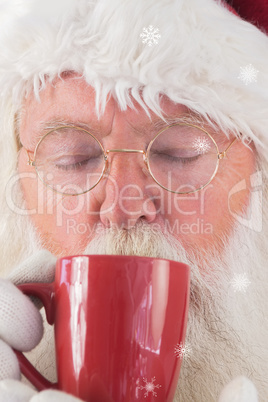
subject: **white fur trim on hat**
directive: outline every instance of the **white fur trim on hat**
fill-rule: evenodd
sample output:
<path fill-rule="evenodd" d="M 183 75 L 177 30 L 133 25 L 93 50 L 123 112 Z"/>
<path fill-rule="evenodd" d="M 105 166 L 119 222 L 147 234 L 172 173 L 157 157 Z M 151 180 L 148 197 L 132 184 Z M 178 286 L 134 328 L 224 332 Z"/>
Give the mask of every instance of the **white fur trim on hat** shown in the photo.
<path fill-rule="evenodd" d="M 18 107 L 24 94 L 33 88 L 37 94 L 44 86 L 47 79 L 51 80 L 64 71 L 73 70 L 82 74 L 89 84 L 95 88 L 97 108 L 104 107 L 107 94 L 111 93 L 123 109 L 131 105 L 130 93 L 141 105 L 143 101 L 154 111 L 159 113 L 159 96 L 163 93 L 175 102 L 183 104 L 206 118 L 210 118 L 226 131 L 231 130 L 253 139 L 258 146 L 268 146 L 268 37 L 251 24 L 244 21 L 225 8 L 222 3 L 214 0 L 106 0 L 57 0 L 2 0 L 0 4 L 0 84 L 3 108 L 11 97 Z M 151 25 L 159 30 L 160 37 L 157 44 L 150 46 L 142 42 L 141 34 L 144 28 Z M 241 79 L 240 72 L 250 65 L 254 66 L 257 76 L 251 82 Z"/>

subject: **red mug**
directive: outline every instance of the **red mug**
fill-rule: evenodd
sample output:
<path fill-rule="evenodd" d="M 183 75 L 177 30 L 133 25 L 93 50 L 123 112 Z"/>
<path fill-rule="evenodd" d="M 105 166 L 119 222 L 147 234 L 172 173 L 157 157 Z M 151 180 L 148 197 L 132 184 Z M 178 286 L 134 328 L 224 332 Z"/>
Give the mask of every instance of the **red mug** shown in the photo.
<path fill-rule="evenodd" d="M 127 402 L 142 401 L 145 397 L 147 401 L 168 402 L 173 400 L 179 376 L 181 361 L 175 354 L 175 345 L 184 344 L 185 340 L 189 300 L 190 270 L 188 266 L 182 263 L 163 259 L 132 256 L 97 255 L 61 257 L 57 262 L 54 283 L 35 283 L 18 285 L 25 294 L 36 296 L 43 302 L 49 324 L 54 324 L 58 383 L 52 384 L 42 376 L 28 361 L 22 353 L 16 351 L 20 364 L 22 373 L 40 390 L 48 388 L 55 388 L 71 394 L 87 402 Z"/>

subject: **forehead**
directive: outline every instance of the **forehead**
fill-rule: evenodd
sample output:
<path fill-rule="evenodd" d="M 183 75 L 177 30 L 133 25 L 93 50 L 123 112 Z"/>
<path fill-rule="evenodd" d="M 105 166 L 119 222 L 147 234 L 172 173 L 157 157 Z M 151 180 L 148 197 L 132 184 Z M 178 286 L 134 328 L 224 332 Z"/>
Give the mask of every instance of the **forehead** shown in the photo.
<path fill-rule="evenodd" d="M 40 91 L 40 102 L 32 92 L 24 102 L 21 117 L 21 129 L 32 127 L 30 128 L 34 131 L 38 131 L 41 123 L 52 121 L 66 121 L 89 124 L 107 129 L 112 125 L 115 118 L 123 120 L 133 126 L 137 126 L 159 120 L 158 116 L 150 110 L 151 121 L 143 108 L 132 98 L 135 109 L 129 108 L 122 112 L 115 100 L 111 98 L 107 101 L 104 113 L 98 119 L 95 108 L 95 90 L 81 78 L 75 75 L 62 79 L 58 79 L 52 84 L 47 84 L 44 90 Z M 165 96 L 162 96 L 160 103 L 164 117 L 178 117 L 187 113 L 187 109 L 185 106 L 176 104 Z"/>

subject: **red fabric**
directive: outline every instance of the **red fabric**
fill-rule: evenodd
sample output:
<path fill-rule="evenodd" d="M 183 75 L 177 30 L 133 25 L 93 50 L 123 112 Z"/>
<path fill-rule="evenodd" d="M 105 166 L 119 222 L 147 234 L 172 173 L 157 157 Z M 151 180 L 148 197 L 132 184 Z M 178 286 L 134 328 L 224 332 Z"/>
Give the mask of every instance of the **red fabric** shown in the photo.
<path fill-rule="evenodd" d="M 235 9 L 229 5 L 227 1 L 226 0 L 226 4 L 224 4 L 225 7 L 234 14 L 238 16 L 240 15 L 235 11 Z"/>
<path fill-rule="evenodd" d="M 252 23 L 262 30 L 268 34 L 268 0 L 226 0 L 226 2 L 232 6 L 238 13 L 241 17 L 247 21 Z"/>

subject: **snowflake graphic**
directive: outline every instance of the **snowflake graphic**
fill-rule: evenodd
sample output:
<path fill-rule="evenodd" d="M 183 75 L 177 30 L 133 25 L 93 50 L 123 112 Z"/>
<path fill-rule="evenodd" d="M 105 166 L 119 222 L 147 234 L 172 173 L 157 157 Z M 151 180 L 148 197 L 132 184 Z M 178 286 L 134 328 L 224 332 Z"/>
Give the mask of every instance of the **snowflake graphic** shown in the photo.
<path fill-rule="evenodd" d="M 174 351 L 175 355 L 179 358 L 182 359 L 183 357 L 187 358 L 191 352 L 191 350 L 190 345 L 183 344 L 181 341 L 180 343 L 175 346 Z"/>
<path fill-rule="evenodd" d="M 151 25 L 149 25 L 146 29 L 144 26 L 143 31 L 140 35 L 141 39 L 142 37 L 142 43 L 144 43 L 151 47 L 153 45 L 154 45 L 158 44 L 158 40 L 162 37 L 161 36 L 159 33 L 159 29 L 157 28 L 155 28 Z"/>
<path fill-rule="evenodd" d="M 147 380 L 147 378 L 143 378 L 145 385 L 141 386 L 139 384 L 138 389 L 144 389 L 146 391 L 144 395 L 145 399 L 148 395 L 150 391 L 151 392 L 153 396 L 157 396 L 157 393 L 155 391 L 156 387 L 157 389 L 161 387 L 162 386 L 158 384 L 154 384 L 154 383 L 156 380 L 156 378 L 154 376 L 149 383 Z"/>
<path fill-rule="evenodd" d="M 203 154 L 209 150 L 210 148 L 209 140 L 205 137 L 197 137 L 193 142 L 193 147 L 198 153 L 199 154 Z"/>
<path fill-rule="evenodd" d="M 247 85 L 253 82 L 257 82 L 257 76 L 259 72 L 257 69 L 256 70 L 252 64 L 249 64 L 243 67 L 240 67 L 240 73 L 238 77 L 241 80 Z"/>
<path fill-rule="evenodd" d="M 237 291 L 242 292 L 246 292 L 246 291 L 250 284 L 251 283 L 248 278 L 245 272 L 242 274 L 235 274 L 233 278 L 230 282 L 235 292 Z"/>

